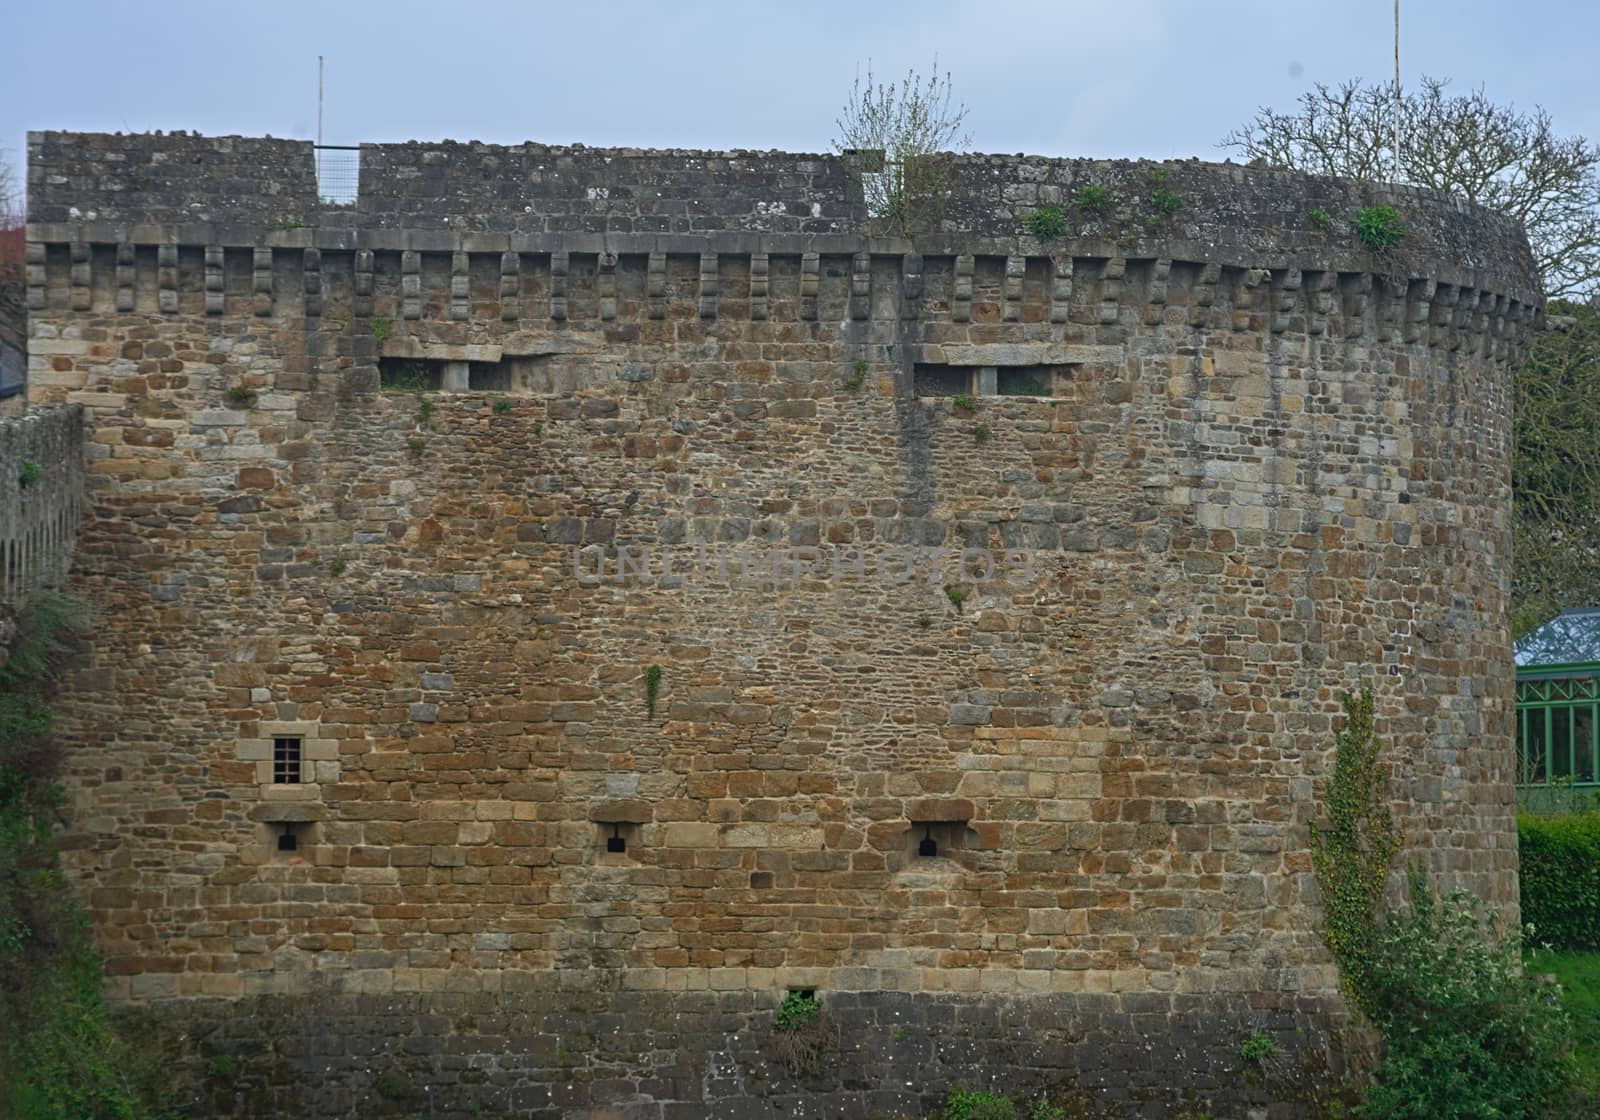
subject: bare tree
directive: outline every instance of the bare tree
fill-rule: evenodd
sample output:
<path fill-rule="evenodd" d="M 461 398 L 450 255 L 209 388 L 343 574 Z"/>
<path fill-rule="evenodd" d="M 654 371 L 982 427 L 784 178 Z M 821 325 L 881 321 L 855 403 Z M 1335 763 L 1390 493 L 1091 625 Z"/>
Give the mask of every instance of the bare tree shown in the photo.
<path fill-rule="evenodd" d="M 4 157 L 4 152 L 0 152 L 0 229 L 8 229 L 21 226 L 24 220 L 19 179 L 11 165 Z"/>
<path fill-rule="evenodd" d="M 1447 91 L 1448 81 L 1424 77 L 1419 88 L 1401 95 L 1398 170 L 1402 182 L 1444 190 L 1508 215 L 1525 225 L 1549 297 L 1591 295 L 1600 292 L 1600 149 L 1582 137 L 1557 136 L 1548 113 L 1537 107 L 1527 114 L 1492 102 L 1481 88 L 1458 96 Z M 1367 85 L 1356 79 L 1331 87 L 1320 83 L 1286 113 L 1263 107 L 1249 123 L 1225 136 L 1220 145 L 1270 165 L 1373 181 L 1391 179 L 1395 105 L 1391 85 Z"/>
<path fill-rule="evenodd" d="M 937 56 L 930 75 L 925 79 L 910 69 L 903 80 L 886 84 L 876 81 L 869 61 L 864 81 L 859 73 L 837 123 L 836 151 L 856 155 L 868 215 L 904 233 L 937 210 L 947 180 L 942 156 L 951 151 L 966 149 L 971 137 L 963 131 L 968 107 L 953 100 L 950 73 L 939 74 Z M 883 164 L 867 162 L 881 152 Z"/>
<path fill-rule="evenodd" d="M 1593 434 L 1600 426 L 1600 307 L 1558 302 L 1550 305 L 1552 329 L 1536 335 L 1528 360 L 1514 379 L 1513 538 L 1514 565 L 1512 595 L 1514 631 L 1521 634 L 1566 608 L 1600 604 L 1600 445 Z"/>

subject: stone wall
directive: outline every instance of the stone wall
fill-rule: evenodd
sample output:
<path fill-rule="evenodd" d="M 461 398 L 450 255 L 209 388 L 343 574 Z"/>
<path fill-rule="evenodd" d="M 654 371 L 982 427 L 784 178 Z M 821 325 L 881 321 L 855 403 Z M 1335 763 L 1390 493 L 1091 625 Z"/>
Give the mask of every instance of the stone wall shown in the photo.
<path fill-rule="evenodd" d="M 1407 253 L 1374 258 L 1340 225 L 1306 229 L 1314 206 L 1347 216 L 1362 188 L 1281 174 L 1186 163 L 1169 178 L 1187 201 L 1166 226 L 1143 221 L 1152 166 L 972 157 L 944 230 L 914 241 L 871 239 L 844 207 L 849 175 L 826 157 L 430 145 L 365 148 L 358 205 L 311 211 L 289 142 L 265 145 L 259 198 L 238 163 L 220 181 L 122 177 L 108 152 L 142 168 L 263 142 L 49 134 L 31 137 L 31 396 L 87 408 L 90 501 L 75 586 L 103 606 L 92 658 L 66 696 L 74 831 L 64 845 L 94 914 L 114 993 L 238 1052 L 284 1114 L 344 1116 L 383 1056 L 415 1079 L 550 1094 L 546 1114 L 701 1115 L 706 1099 L 779 1101 L 752 1051 L 786 990 L 815 989 L 842 1026 L 831 1101 L 853 1116 L 981 1075 L 1094 1077 L 1128 1113 L 1175 1115 L 1190 1088 L 1227 1114 L 1249 1096 L 1228 1071 L 1245 1022 L 1322 1042 L 1340 1008 L 1305 849 L 1344 688 L 1372 684 L 1407 844 L 1439 875 L 1515 915 L 1508 592 L 1509 377 L 1540 311 L 1521 233 L 1490 214 L 1412 192 L 1389 196 L 1416 232 Z M 1020 216 L 1083 176 L 1113 185 L 1127 210 L 1048 246 L 1019 235 Z M 959 1037 L 950 1056 L 886 1066 L 874 1047 L 888 1007 L 931 1017 L 915 1054 Z M 727 1046 L 664 1045 L 677 1018 L 710 1010 Z M 613 186 L 643 225 L 565 224 Z M 660 209 L 703 172 L 706 225 Z M 328 1045 L 271 1049 L 285 1007 Z M 456 1009 L 434 1043 L 389 1024 Z M 282 742 L 303 751 L 301 783 L 273 781 Z M 1038 1029 L 1038 1056 L 1015 1064 L 1016 1031 Z M 1174 1083 L 1178 1050 L 1212 1073 Z"/>

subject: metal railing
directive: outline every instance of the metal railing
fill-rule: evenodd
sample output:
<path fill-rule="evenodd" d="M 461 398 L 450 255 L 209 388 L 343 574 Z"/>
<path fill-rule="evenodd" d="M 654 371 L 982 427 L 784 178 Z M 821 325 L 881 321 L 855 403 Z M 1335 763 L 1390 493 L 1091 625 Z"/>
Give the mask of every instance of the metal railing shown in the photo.
<path fill-rule="evenodd" d="M 326 205 L 351 206 L 358 200 L 360 151 L 358 146 L 314 145 L 317 180 L 320 200 Z"/>

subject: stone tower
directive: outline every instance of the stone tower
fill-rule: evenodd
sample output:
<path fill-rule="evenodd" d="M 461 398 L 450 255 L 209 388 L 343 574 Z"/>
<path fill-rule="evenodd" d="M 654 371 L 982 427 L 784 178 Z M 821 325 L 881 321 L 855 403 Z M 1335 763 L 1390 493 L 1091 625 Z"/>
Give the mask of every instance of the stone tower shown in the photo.
<path fill-rule="evenodd" d="M 1072 1086 L 1127 1112 L 1242 1100 L 1238 1040 L 1265 1029 L 1286 1049 L 1319 1048 L 1341 1012 L 1306 850 L 1343 690 L 1371 685 L 1407 845 L 1440 875 L 1511 911 L 1516 901 L 1508 622 L 1509 381 L 1541 306 L 1523 233 L 1494 215 L 1439 196 L 1232 166 L 957 156 L 938 220 L 914 237 L 874 235 L 849 165 L 833 156 L 446 144 L 364 145 L 354 204 L 323 202 L 310 143 L 266 139 L 35 133 L 29 138 L 31 400 L 85 405 L 89 485 L 74 585 L 100 609 L 91 656 L 67 694 L 72 833 L 65 841 L 120 999 L 139 1002 L 192 1040 L 191 1076 L 224 1051 L 243 1071 L 225 1093 L 197 1088 L 197 1113 L 692 1117 L 912 1112 L 953 1084 Z M 772 1034 L 773 1011 L 788 991 L 815 991 L 827 1016 L 804 1069 Z M 1353 236 L 1350 217 L 1375 202 L 1396 207 L 1407 236 L 1381 256 Z M 1063 235 L 1040 242 L 1027 218 L 1058 205 Z M 1099 210 L 1075 201 L 1085 183 L 1105 190 Z"/>

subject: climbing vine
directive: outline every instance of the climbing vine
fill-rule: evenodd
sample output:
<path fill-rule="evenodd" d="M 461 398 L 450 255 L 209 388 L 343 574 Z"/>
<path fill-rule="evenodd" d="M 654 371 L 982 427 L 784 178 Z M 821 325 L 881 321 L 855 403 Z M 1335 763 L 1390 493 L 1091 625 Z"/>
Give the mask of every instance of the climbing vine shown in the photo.
<path fill-rule="evenodd" d="M 1403 837 L 1384 798 L 1384 776 L 1379 765 L 1379 744 L 1374 728 L 1374 697 L 1369 689 L 1344 697 L 1345 726 L 1336 736 L 1335 766 L 1324 799 L 1327 827 L 1313 827 L 1309 840 L 1314 872 L 1324 908 L 1323 939 L 1335 958 L 1346 992 L 1357 1006 L 1370 1013 L 1375 1005 L 1371 990 L 1379 913 L 1388 874 Z"/>
<path fill-rule="evenodd" d="M 652 664 L 646 669 L 645 680 L 645 697 L 648 717 L 654 718 L 656 706 L 662 675 L 662 670 L 659 664 Z"/>

